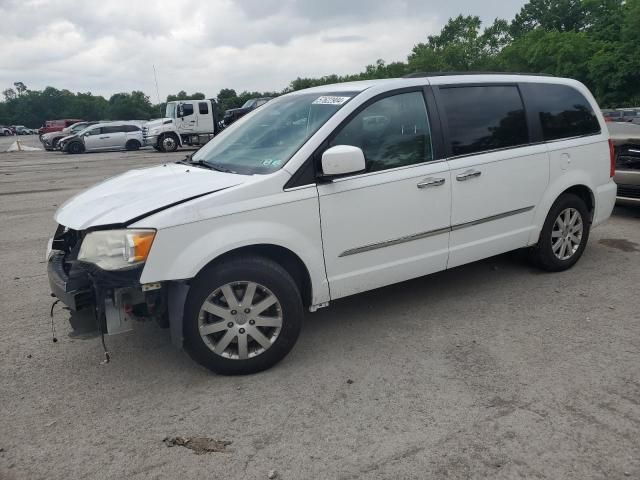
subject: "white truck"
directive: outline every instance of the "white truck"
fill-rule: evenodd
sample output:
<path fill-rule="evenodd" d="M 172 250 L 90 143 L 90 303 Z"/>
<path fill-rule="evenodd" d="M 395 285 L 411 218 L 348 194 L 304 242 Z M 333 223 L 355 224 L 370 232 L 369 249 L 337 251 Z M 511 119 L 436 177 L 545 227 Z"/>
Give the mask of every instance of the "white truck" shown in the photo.
<path fill-rule="evenodd" d="M 161 152 L 171 152 L 176 151 L 178 147 L 189 146 L 202 146 L 222 130 L 216 101 L 212 99 L 206 100 L 184 100 L 167 102 L 164 118 L 157 119 L 147 122 L 143 129 L 144 146 L 150 146 Z"/>

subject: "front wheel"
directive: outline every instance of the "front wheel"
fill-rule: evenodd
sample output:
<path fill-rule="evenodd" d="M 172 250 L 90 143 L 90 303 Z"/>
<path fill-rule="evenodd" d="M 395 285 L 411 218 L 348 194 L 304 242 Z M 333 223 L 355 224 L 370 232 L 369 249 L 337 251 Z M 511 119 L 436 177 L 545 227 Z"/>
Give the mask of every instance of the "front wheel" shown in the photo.
<path fill-rule="evenodd" d="M 84 146 L 79 142 L 74 142 L 69 145 L 67 149 L 69 153 L 74 154 L 79 154 L 83 152 L 84 152 Z"/>
<path fill-rule="evenodd" d="M 531 248 L 530 257 L 535 265 L 547 271 L 561 271 L 571 268 L 581 257 L 588 241 L 590 230 L 590 215 L 584 200 L 573 194 L 566 193 L 560 196 L 552 206 L 546 219 L 537 245 Z"/>
<path fill-rule="evenodd" d="M 136 140 L 130 140 L 126 143 L 125 148 L 125 149 L 129 151 L 133 151 L 138 150 L 141 146 L 140 142 L 139 142 Z"/>
<path fill-rule="evenodd" d="M 160 139 L 159 145 L 162 152 L 166 152 L 168 153 L 176 151 L 178 147 L 178 142 L 177 138 L 173 135 L 169 134 L 170 135 L 163 135 Z"/>
<path fill-rule="evenodd" d="M 231 260 L 206 268 L 195 280 L 186 301 L 184 323 L 185 348 L 196 361 L 215 372 L 226 375 L 255 373 L 269 368 L 286 356 L 296 342 L 300 331 L 303 314 L 301 297 L 296 283 L 286 270 L 271 260 L 259 256 Z"/>

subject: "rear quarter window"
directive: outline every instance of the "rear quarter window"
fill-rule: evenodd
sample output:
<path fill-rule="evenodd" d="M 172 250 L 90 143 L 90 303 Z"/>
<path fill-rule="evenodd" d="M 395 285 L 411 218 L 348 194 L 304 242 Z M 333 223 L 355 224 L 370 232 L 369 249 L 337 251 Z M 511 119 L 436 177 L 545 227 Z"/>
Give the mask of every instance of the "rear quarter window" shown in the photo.
<path fill-rule="evenodd" d="M 589 102 L 578 90 L 568 85 L 546 84 L 530 84 L 526 86 L 528 96 L 532 100 L 541 124 L 544 141 L 550 141 L 568 138 L 599 134 L 601 130 L 599 122 Z"/>
<path fill-rule="evenodd" d="M 454 156 L 471 154 L 491 150 L 513 147 L 528 144 L 529 138 L 524 107 L 517 85 L 487 85 L 485 86 L 464 86 L 440 87 L 439 96 L 444 108 L 447 123 L 451 154 Z"/>

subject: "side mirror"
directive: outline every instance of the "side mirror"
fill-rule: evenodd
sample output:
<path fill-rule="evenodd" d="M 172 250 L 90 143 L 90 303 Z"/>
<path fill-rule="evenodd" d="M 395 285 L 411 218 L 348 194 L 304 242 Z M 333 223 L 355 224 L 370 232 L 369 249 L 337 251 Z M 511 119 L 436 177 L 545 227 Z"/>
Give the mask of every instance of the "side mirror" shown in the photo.
<path fill-rule="evenodd" d="M 358 147 L 346 145 L 337 145 L 326 150 L 322 155 L 321 164 L 322 162 L 322 177 L 326 179 L 362 172 L 366 169 L 366 164 L 363 151 Z"/>
<path fill-rule="evenodd" d="M 178 109 L 178 117 L 180 118 L 184 117 L 184 109 L 183 104 L 179 104 Z"/>

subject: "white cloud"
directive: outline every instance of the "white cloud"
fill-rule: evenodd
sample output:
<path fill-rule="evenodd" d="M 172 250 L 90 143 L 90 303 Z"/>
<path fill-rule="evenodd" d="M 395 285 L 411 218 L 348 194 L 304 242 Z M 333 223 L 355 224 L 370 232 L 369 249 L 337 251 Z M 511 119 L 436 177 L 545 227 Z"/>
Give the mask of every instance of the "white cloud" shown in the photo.
<path fill-rule="evenodd" d="M 350 0 L 237 0 L 181 1 L 105 0 L 98 2 L 82 2 L 67 0 L 0 0 L 0 42 L 2 49 L 0 68 L 0 88 L 6 88 L 16 81 L 24 81 L 30 88 L 41 89 L 48 85 L 107 96 L 120 91 L 142 90 L 156 100 L 152 65 L 156 65 L 161 97 L 179 90 L 200 91 L 212 96 L 225 87 L 238 90 L 280 90 L 296 77 L 356 73 L 379 58 L 389 61 L 404 60 L 414 44 L 437 32 L 450 16 L 460 14 L 478 14 L 488 23 L 496 17 L 511 18 L 525 0 L 487 0 L 481 3 L 473 0 L 450 0 L 445 4 L 423 0 Z"/>

